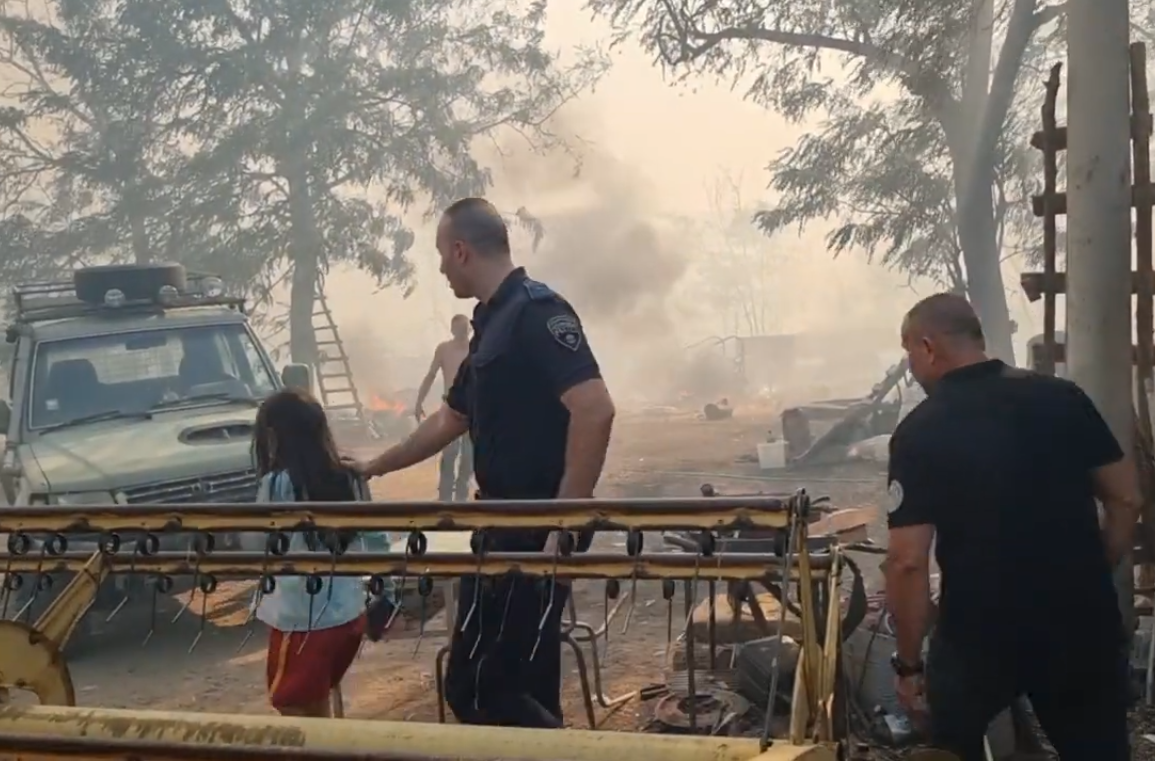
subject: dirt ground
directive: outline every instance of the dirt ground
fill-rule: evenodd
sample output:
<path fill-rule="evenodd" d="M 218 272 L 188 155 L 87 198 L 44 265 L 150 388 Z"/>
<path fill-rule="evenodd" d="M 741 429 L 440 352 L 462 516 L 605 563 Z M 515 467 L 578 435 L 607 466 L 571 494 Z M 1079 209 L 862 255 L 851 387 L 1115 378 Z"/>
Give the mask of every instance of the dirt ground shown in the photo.
<path fill-rule="evenodd" d="M 265 694 L 264 634 L 259 625 L 245 627 L 246 609 L 253 590 L 248 583 L 223 584 L 203 609 L 199 596 L 174 623 L 180 600 L 163 600 L 155 633 L 146 647 L 141 645 L 150 624 L 147 601 L 130 607 L 106 624 L 97 641 L 82 648 L 71 662 L 80 705 L 259 714 L 271 713 Z M 825 483 L 810 474 L 771 484 L 728 480 L 715 473 L 756 474 L 758 468 L 748 460 L 775 420 L 772 414 L 741 414 L 731 421 L 705 422 L 688 415 L 625 415 L 616 425 L 614 442 L 599 497 L 696 495 L 702 482 L 711 482 L 725 493 L 779 492 L 807 485 L 814 494 L 829 494 L 838 506 L 870 505 L 881 496 L 883 478 L 875 465 Z M 431 632 L 418 641 L 416 620 L 381 644 L 366 645 L 344 684 L 346 712 L 351 717 L 436 722 L 437 704 L 434 677 L 434 655 L 445 642 L 443 612 L 425 627 Z M 606 694 L 613 697 L 662 680 L 667 608 L 656 585 L 640 581 L 629 630 L 623 633 L 624 610 L 613 623 L 603 665 Z M 374 482 L 374 494 L 385 499 L 430 499 L 436 492 L 436 467 L 430 464 Z M 598 627 L 605 618 L 603 584 L 579 582 L 574 589 L 578 617 Z M 597 722 L 607 729 L 633 729 L 648 718 L 647 707 L 632 701 L 611 716 L 599 708 Z M 572 726 L 586 725 L 573 658 L 566 655 L 566 719 Z M 598 537 L 601 548 L 624 547 L 624 536 L 609 534 Z M 646 550 L 659 550 L 659 537 L 647 537 Z M 195 649 L 188 651 L 201 628 L 204 632 Z M 247 631 L 253 635 L 242 647 Z"/>

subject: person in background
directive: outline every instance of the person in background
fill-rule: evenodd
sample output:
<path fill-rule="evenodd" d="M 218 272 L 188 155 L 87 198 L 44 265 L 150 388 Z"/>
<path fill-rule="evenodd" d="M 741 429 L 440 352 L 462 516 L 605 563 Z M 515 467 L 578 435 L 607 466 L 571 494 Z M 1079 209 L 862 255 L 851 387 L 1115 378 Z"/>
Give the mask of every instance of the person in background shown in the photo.
<path fill-rule="evenodd" d="M 329 717 L 330 695 L 337 688 L 358 653 L 364 635 L 379 639 L 389 619 L 392 605 L 391 589 L 367 614 L 363 579 L 346 576 L 327 577 L 316 595 L 306 592 L 306 576 L 277 577 L 274 590 L 257 598 L 256 617 L 270 627 L 267 661 L 267 684 L 271 705 L 284 716 Z M 256 466 L 260 481 L 257 502 L 344 502 L 364 499 L 363 480 L 341 463 L 321 404 L 306 392 L 298 389 L 285 389 L 266 399 L 257 412 L 253 446 Z M 319 538 L 315 533 L 293 532 L 290 539 L 289 552 L 326 551 L 325 542 L 358 542 L 362 537 L 351 536 Z"/>
<path fill-rule="evenodd" d="M 469 320 L 465 315 L 457 314 L 450 320 L 451 339 L 438 344 L 434 352 L 431 364 L 419 387 L 415 408 L 415 416 L 419 424 L 425 417 L 424 402 L 437 375 L 441 374 L 443 393 L 447 392 L 469 351 Z M 439 478 L 438 497 L 439 501 L 465 501 L 468 496 L 469 484 L 473 470 L 473 449 L 468 435 L 461 435 L 442 450 L 439 465 Z"/>
<path fill-rule="evenodd" d="M 928 719 L 931 745 L 968 761 L 984 760 L 984 737 L 991 721 L 1021 696 L 1027 696 L 1044 731 L 1062 761 L 1126 761 L 1130 756 L 1127 716 L 1130 690 L 1123 624 L 1111 572 L 1131 547 L 1141 498 L 1134 466 L 1087 395 L 1073 382 L 1010 367 L 986 356 L 982 327 L 971 305 L 960 295 L 939 294 L 920 301 L 907 314 L 900 332 L 912 375 L 927 392 L 927 398 L 899 423 L 890 440 L 886 594 L 895 624 L 897 650 L 892 659 L 898 696 L 912 717 Z M 932 623 L 928 560 L 933 543 L 941 573 L 941 597 L 924 668 L 923 643 Z M 1077 609 L 1078 625 L 1063 625 Z M 1103 505 L 1101 524 L 1095 500 Z"/>
<path fill-rule="evenodd" d="M 462 363 L 440 409 L 423 421 L 408 439 L 358 467 L 365 476 L 380 476 L 406 468 L 429 458 L 468 431 L 473 444 L 480 500 L 591 499 L 602 470 L 616 410 L 573 306 L 546 285 L 531 278 L 512 261 L 508 230 L 500 213 L 485 199 L 467 198 L 450 205 L 441 218 L 436 236 L 442 271 L 457 298 L 477 298 L 469 356 Z M 569 587 L 511 574 L 484 585 L 473 574 L 462 579 L 445 680 L 447 702 L 461 723 L 546 728 L 563 727 L 561 700 L 561 622 Z M 561 532 L 502 529 L 482 533 L 489 552 L 554 552 L 572 541 L 581 552 L 593 538 L 588 534 L 577 540 Z M 485 615 L 468 615 L 475 602 Z M 501 620 L 490 611 L 504 611 Z"/>

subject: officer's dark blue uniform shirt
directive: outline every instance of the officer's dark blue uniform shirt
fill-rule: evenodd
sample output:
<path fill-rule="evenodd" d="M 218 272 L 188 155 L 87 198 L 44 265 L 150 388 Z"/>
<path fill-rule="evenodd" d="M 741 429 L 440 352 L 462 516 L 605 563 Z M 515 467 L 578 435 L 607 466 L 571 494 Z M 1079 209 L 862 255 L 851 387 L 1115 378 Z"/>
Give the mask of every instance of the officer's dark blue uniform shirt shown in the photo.
<path fill-rule="evenodd" d="M 583 332 L 580 321 L 570 304 L 546 285 L 529 278 L 521 267 L 511 273 L 488 302 L 475 307 L 469 355 L 458 371 L 445 400 L 450 408 L 467 417 L 474 450 L 475 473 L 480 492 L 486 497 L 508 499 L 547 499 L 556 497 L 564 473 L 569 414 L 559 397 L 582 382 L 601 377 L 600 370 Z"/>

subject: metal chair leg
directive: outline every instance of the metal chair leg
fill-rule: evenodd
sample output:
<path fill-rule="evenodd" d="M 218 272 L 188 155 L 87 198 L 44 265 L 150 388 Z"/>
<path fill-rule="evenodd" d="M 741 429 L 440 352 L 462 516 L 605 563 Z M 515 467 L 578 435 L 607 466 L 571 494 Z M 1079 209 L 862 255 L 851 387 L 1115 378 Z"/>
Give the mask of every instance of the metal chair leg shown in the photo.
<path fill-rule="evenodd" d="M 437 697 L 438 722 L 444 724 L 446 721 L 446 706 L 444 676 L 444 661 L 449 652 L 450 648 L 448 644 L 441 647 L 437 653 L 435 661 L 435 677 Z"/>
<path fill-rule="evenodd" d="M 597 641 L 597 631 L 591 626 L 582 622 L 571 622 L 571 631 L 564 634 L 564 638 L 571 642 L 575 649 L 582 644 L 592 644 L 590 653 L 593 667 L 594 689 L 594 695 L 599 705 L 606 709 L 614 708 L 634 697 L 634 692 L 611 698 L 605 695 L 602 684 L 600 659 L 598 654 Z M 582 631 L 585 635 L 579 639 L 570 632 Z M 579 657 L 579 668 L 583 668 L 581 659 Z"/>
<path fill-rule="evenodd" d="M 563 623 L 562 639 L 574 652 L 587 720 L 591 730 L 597 726 L 593 702 L 594 698 L 604 709 L 612 709 L 634 697 L 635 692 L 612 698 L 605 696 L 602 685 L 600 657 L 598 651 L 598 640 L 604 637 L 607 627 L 629 597 L 628 593 L 620 597 L 610 612 L 606 622 L 596 629 L 590 625 L 576 619 L 576 607 L 570 594 L 567 605 L 570 621 Z M 446 723 L 445 673 L 445 661 L 450 649 L 448 643 L 438 650 L 435 661 L 435 679 L 437 696 L 438 723 Z M 583 644 L 590 644 L 593 669 L 594 691 L 590 687 L 588 666 L 581 648 Z M 574 636 L 575 632 L 580 632 L 581 636 Z"/>
<path fill-rule="evenodd" d="M 589 683 L 586 662 L 580 646 L 568 632 L 562 636 L 563 642 L 569 645 L 573 652 L 577 666 L 583 701 L 587 719 L 590 729 L 596 729 L 596 718 Z"/>

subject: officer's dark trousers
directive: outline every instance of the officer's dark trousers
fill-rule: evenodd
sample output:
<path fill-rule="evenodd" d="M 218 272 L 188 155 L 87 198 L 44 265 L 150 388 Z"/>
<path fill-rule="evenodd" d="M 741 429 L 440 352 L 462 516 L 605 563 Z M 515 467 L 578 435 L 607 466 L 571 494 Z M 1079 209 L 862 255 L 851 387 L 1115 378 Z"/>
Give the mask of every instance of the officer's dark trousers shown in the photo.
<path fill-rule="evenodd" d="M 480 581 L 481 593 L 477 597 L 477 607 L 470 616 L 479 584 L 477 577 L 462 578 L 457 610 L 456 628 L 451 640 L 445 687 L 447 702 L 458 721 L 464 724 L 542 728 L 560 728 L 563 724 L 561 701 L 561 622 L 569 589 L 563 585 L 556 585 L 552 604 L 532 661 L 530 657 L 538 638 L 539 623 L 548 604 L 550 583 L 516 575 Z"/>
<path fill-rule="evenodd" d="M 1131 758 L 1127 720 L 1129 693 L 1127 663 L 1118 648 L 1094 646 L 1074 635 L 1055 629 L 1028 645 L 1007 648 L 1002 652 L 980 652 L 938 635 L 932 638 L 927 667 L 926 693 L 930 711 L 931 745 L 954 753 L 963 761 L 984 761 L 983 738 L 990 722 L 1018 697 L 1026 695 L 1044 732 L 1062 761 L 1127 761 Z"/>

